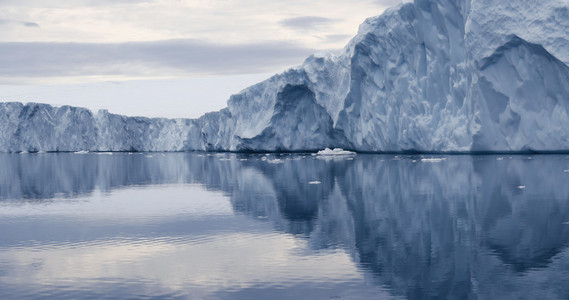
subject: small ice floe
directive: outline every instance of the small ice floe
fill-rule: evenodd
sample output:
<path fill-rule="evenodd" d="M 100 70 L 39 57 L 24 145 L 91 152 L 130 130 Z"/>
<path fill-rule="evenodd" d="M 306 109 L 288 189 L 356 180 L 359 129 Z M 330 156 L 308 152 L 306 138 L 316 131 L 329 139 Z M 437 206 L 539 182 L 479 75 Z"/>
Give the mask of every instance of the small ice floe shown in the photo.
<path fill-rule="evenodd" d="M 317 185 L 322 183 L 319 181 L 312 181 L 308 183 L 311 185 Z"/>
<path fill-rule="evenodd" d="M 248 161 L 248 159 L 244 158 L 242 159 L 240 159 L 238 160 L 243 162 L 244 161 Z"/>
<path fill-rule="evenodd" d="M 504 160 L 504 157 L 497 157 L 496 160 L 500 161 Z"/>
<path fill-rule="evenodd" d="M 45 151 L 38 151 L 37 154 L 44 154 L 48 152 Z"/>
<path fill-rule="evenodd" d="M 281 159 L 271 159 L 273 160 L 269 160 L 266 162 L 273 164 L 278 164 L 283 163 L 285 162 Z"/>
<path fill-rule="evenodd" d="M 19 154 L 27 154 L 30 152 L 26 151 L 23 151 L 19 152 Z"/>
<path fill-rule="evenodd" d="M 320 151 L 319 150 L 317 154 L 314 155 L 326 156 L 337 155 L 341 156 L 350 155 L 356 155 L 356 152 L 355 152 L 344 150 L 341 148 L 335 148 L 332 150 L 328 148 L 325 149 Z"/>
<path fill-rule="evenodd" d="M 522 185 L 518 186 L 517 188 L 521 190 L 526 189 L 526 186 Z"/>
<path fill-rule="evenodd" d="M 102 155 L 113 155 L 113 152 L 99 152 L 95 154 Z"/>
<path fill-rule="evenodd" d="M 82 150 L 81 151 L 77 151 L 73 153 L 75 154 L 88 154 L 89 152 L 90 151 Z"/>
<path fill-rule="evenodd" d="M 569 225 L 569 222 L 564 222 L 563 225 Z"/>
<path fill-rule="evenodd" d="M 220 158 L 219 161 L 231 161 L 231 158 Z"/>
<path fill-rule="evenodd" d="M 569 173 L 569 169 L 567 169 L 562 172 Z"/>
<path fill-rule="evenodd" d="M 447 160 L 447 158 L 423 158 L 422 157 L 421 162 L 436 163 L 437 163 Z"/>
<path fill-rule="evenodd" d="M 146 155 L 147 158 L 152 158 L 155 156 L 153 155 Z"/>

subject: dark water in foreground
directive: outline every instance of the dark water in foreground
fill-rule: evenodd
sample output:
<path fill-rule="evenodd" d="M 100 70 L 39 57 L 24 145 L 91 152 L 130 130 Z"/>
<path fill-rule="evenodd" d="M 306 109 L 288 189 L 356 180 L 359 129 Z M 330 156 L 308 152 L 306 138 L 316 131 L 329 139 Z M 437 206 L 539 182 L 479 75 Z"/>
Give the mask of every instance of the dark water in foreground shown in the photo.
<path fill-rule="evenodd" d="M 183 299 L 555 299 L 569 299 L 569 158 L 565 155 L 519 156 L 419 156 L 359 155 L 353 158 L 324 159 L 308 155 L 250 155 L 190 153 L 142 154 L 0 154 L 0 299 L 178 298 Z"/>

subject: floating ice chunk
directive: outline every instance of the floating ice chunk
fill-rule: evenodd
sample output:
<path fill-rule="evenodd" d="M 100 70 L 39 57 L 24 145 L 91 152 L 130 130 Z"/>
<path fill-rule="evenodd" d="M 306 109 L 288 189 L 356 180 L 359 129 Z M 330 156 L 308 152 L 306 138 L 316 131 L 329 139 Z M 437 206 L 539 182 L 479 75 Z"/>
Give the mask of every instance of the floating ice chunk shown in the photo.
<path fill-rule="evenodd" d="M 563 225 L 569 225 L 569 222 L 564 222 Z"/>
<path fill-rule="evenodd" d="M 423 162 L 438 163 L 446 160 L 448 158 L 423 158 L 422 157 L 421 162 Z"/>
<path fill-rule="evenodd" d="M 84 150 L 75 152 L 73 153 L 77 154 L 85 154 L 89 153 L 89 151 Z"/>
<path fill-rule="evenodd" d="M 319 181 L 312 181 L 308 183 L 311 185 L 317 185 L 322 183 Z"/>
<path fill-rule="evenodd" d="M 566 173 L 569 173 L 569 169 L 563 171 Z"/>
<path fill-rule="evenodd" d="M 522 190 L 526 188 L 526 186 L 522 185 L 521 185 L 517 187 L 518 189 Z"/>
<path fill-rule="evenodd" d="M 271 159 L 273 160 L 269 160 L 266 162 L 273 164 L 278 164 L 283 163 L 285 162 L 281 159 Z"/>
<path fill-rule="evenodd" d="M 332 150 L 328 148 L 325 149 L 320 151 L 315 155 L 356 155 L 356 152 L 355 152 L 344 150 L 340 148 L 335 148 Z"/>
<path fill-rule="evenodd" d="M 495 159 L 499 161 L 501 161 L 505 159 L 503 157 L 499 157 Z"/>

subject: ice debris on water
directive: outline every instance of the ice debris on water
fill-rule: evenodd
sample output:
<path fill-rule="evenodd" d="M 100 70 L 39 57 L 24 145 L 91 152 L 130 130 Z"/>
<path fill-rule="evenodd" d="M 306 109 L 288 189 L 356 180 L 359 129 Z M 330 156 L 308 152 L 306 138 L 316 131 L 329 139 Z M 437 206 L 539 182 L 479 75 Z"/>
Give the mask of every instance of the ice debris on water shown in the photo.
<path fill-rule="evenodd" d="M 311 185 L 317 185 L 322 183 L 319 181 L 312 181 L 308 183 Z"/>
<path fill-rule="evenodd" d="M 422 157 L 421 162 L 436 163 L 442 162 L 448 159 L 446 158 L 423 158 Z"/>
<path fill-rule="evenodd" d="M 284 163 L 284 160 L 280 159 L 270 159 L 272 160 L 267 160 L 267 162 L 273 164 L 277 164 Z"/>
<path fill-rule="evenodd" d="M 348 155 L 356 155 L 357 153 L 355 152 L 344 150 L 341 148 L 334 148 L 333 150 L 328 148 L 326 148 L 323 150 L 318 151 L 316 155 L 328 156 L 329 155 L 341 155 L 339 156 Z"/>

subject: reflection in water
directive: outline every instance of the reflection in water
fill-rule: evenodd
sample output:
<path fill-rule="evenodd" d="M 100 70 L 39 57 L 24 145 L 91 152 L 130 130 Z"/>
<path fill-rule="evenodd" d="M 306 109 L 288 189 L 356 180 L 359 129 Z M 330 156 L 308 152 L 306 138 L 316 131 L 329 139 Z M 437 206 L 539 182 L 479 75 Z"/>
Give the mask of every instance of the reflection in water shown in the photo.
<path fill-rule="evenodd" d="M 360 293 L 341 294 L 345 298 L 377 295 L 413 299 L 438 298 L 569 299 L 569 171 L 569 160 L 564 156 L 449 156 L 427 159 L 417 156 L 360 155 L 353 159 L 322 159 L 308 155 L 249 155 L 197 153 L 147 154 L 58 154 L 0 155 L 0 215 L 3 234 L 0 238 L 0 290 L 9 286 L 19 271 L 9 267 L 23 251 L 50 251 L 48 246 L 59 243 L 69 248 L 67 255 L 77 255 L 77 248 L 95 247 L 109 267 L 125 251 L 147 257 L 160 277 L 183 278 L 185 272 L 175 273 L 180 261 L 200 268 L 205 280 L 198 286 L 184 287 L 184 281 L 171 283 L 173 295 L 141 289 L 141 295 L 200 298 L 206 286 L 222 285 L 220 289 L 205 295 L 223 298 L 259 298 L 272 294 L 279 285 L 290 292 L 285 296 L 306 295 L 314 286 L 300 288 L 300 283 L 311 277 L 291 265 L 293 260 L 327 280 L 327 289 L 347 290 L 343 284 L 360 289 Z M 240 264 L 240 273 L 223 275 L 241 283 L 225 289 L 220 279 L 207 278 L 208 268 L 215 269 L 217 260 Z M 128 297 L 120 287 L 130 284 L 119 269 L 113 271 L 114 277 L 96 284 L 109 295 Z M 71 204 L 84 208 L 73 221 L 34 217 L 25 222 L 17 219 L 39 212 L 57 214 Z M 61 295 L 89 298 L 91 290 L 60 286 Z M 114 211 L 131 211 L 127 221 L 108 221 Z M 144 194 L 165 195 L 172 201 L 178 195 L 181 202 L 156 202 L 162 195 L 143 202 Z M 93 202 L 99 192 L 115 196 L 112 202 Z M 250 247 L 259 250 L 254 261 L 242 261 Z M 124 196 L 124 201 L 118 196 L 132 188 L 142 188 L 140 194 Z M 42 266 L 42 261 L 28 261 L 29 273 Z M 365 290 L 354 283 L 358 280 L 377 289 Z M 188 206 L 187 195 L 203 199 Z M 142 237 L 155 239 L 152 247 L 141 242 Z M 276 232 L 260 235 L 268 223 Z M 219 245 L 225 245 L 224 250 L 207 259 Z M 185 212 L 164 211 L 168 205 Z M 229 207 L 222 209 L 225 197 L 229 198 Z M 166 243 L 165 236 L 178 242 Z M 331 296 L 340 295 L 342 291 L 334 291 Z M 82 204 L 77 199 L 91 199 Z"/>

